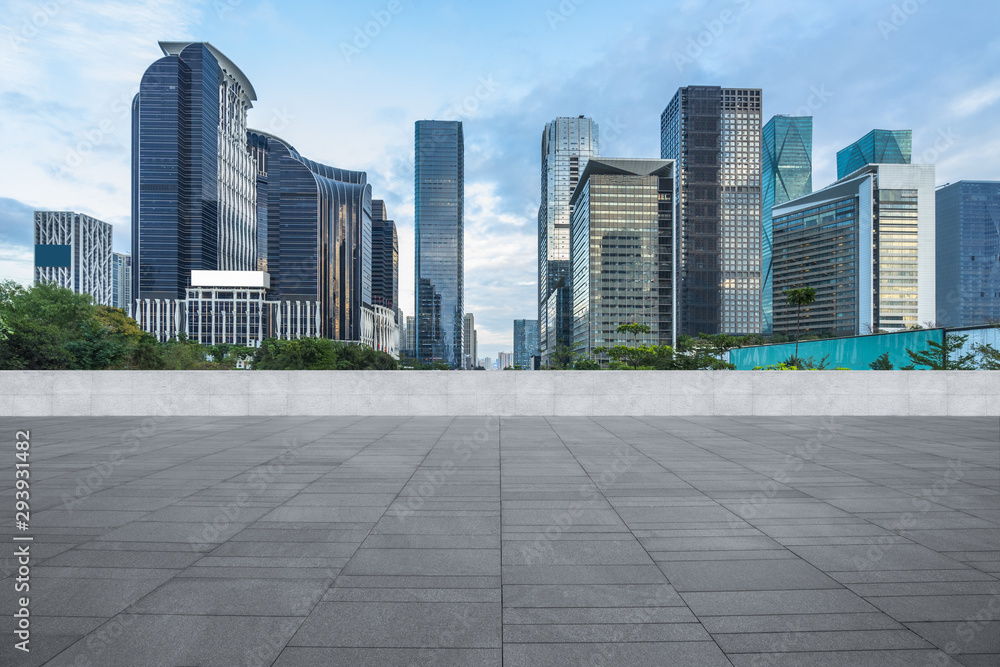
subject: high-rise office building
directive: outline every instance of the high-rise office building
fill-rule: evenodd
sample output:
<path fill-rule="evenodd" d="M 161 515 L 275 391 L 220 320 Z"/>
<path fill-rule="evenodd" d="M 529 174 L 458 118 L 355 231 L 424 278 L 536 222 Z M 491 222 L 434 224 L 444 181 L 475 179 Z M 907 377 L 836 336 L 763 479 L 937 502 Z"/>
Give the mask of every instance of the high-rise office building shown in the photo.
<path fill-rule="evenodd" d="M 936 323 L 945 326 L 975 326 L 1000 321 L 1000 181 L 961 181 L 938 188 L 936 192 L 936 227 L 937 243 L 936 258 L 937 312 Z"/>
<path fill-rule="evenodd" d="M 267 248 L 266 263 L 270 277 L 269 299 L 279 301 L 281 321 L 296 330 L 316 331 L 314 335 L 339 340 L 363 341 L 373 336 L 372 325 L 362 311 L 372 308 L 372 252 L 371 187 L 364 172 L 334 168 L 305 158 L 283 139 L 253 129 L 248 134 L 248 142 L 259 169 L 255 179 L 266 201 Z"/>
<path fill-rule="evenodd" d="M 477 339 L 475 327 L 474 316 L 472 313 L 466 313 L 463 322 L 464 329 L 463 336 L 463 344 L 464 348 L 463 355 L 463 367 L 467 370 L 473 369 L 477 364 L 477 351 L 476 347 Z"/>
<path fill-rule="evenodd" d="M 515 367 L 522 370 L 531 370 L 531 357 L 538 355 L 539 324 L 538 320 L 515 319 L 513 326 L 514 358 Z"/>
<path fill-rule="evenodd" d="M 622 324 L 636 323 L 648 325 L 651 331 L 638 337 L 638 344 L 655 345 L 670 344 L 673 336 L 673 263 L 672 256 L 673 196 L 673 160 L 593 158 L 589 162 L 572 197 L 574 209 L 571 228 L 573 280 L 574 343 L 581 353 L 590 355 L 594 348 L 626 343 L 615 329 Z"/>
<path fill-rule="evenodd" d="M 812 117 L 777 115 L 770 119 L 762 131 L 762 224 L 763 232 L 762 263 L 763 271 L 761 301 L 762 305 L 762 333 L 769 334 L 773 330 L 773 289 L 772 222 L 771 209 L 775 206 L 812 193 Z"/>
<path fill-rule="evenodd" d="M 837 153 L 838 180 L 869 164 L 910 164 L 912 149 L 912 130 L 880 130 L 876 129 L 870 132 L 860 139 Z"/>
<path fill-rule="evenodd" d="M 423 363 L 443 362 L 455 370 L 463 367 L 464 271 L 464 150 L 463 127 L 461 121 L 442 121 L 424 120 L 415 123 L 415 241 L 416 357 Z"/>
<path fill-rule="evenodd" d="M 802 309 L 801 330 L 816 333 L 827 331 L 852 335 L 901 330 L 936 319 L 934 165 L 873 164 L 864 166 L 826 188 L 773 208 L 774 332 L 796 333 L 799 309 L 787 304 L 782 292 L 791 288 L 814 287 L 817 292 L 814 304 Z"/>
<path fill-rule="evenodd" d="M 247 147 L 246 115 L 257 95 L 245 74 L 229 59 L 209 43 L 160 42 L 164 56 L 146 69 L 132 107 L 132 222 L 133 296 L 137 301 L 136 318 L 146 330 L 178 328 L 173 316 L 179 311 L 175 300 L 184 299 L 192 270 L 252 270 L 257 268 L 256 177 L 254 162 Z"/>
<path fill-rule="evenodd" d="M 372 303 L 395 310 L 398 306 L 398 239 L 395 221 L 388 219 L 384 200 L 372 200 Z"/>
<path fill-rule="evenodd" d="M 498 352 L 496 368 L 498 370 L 503 370 L 514 367 L 514 354 L 511 352 Z"/>
<path fill-rule="evenodd" d="M 112 306 L 125 310 L 128 314 L 132 307 L 131 291 L 132 287 L 132 263 L 130 254 L 113 252 L 112 267 Z"/>
<path fill-rule="evenodd" d="M 405 356 L 416 357 L 416 320 L 415 316 L 406 316 L 406 333 L 404 345 Z"/>
<path fill-rule="evenodd" d="M 89 294 L 97 304 L 112 305 L 114 300 L 113 275 L 112 225 L 87 215 L 70 211 L 34 211 L 34 282 L 51 282 L 80 294 Z"/>
<path fill-rule="evenodd" d="M 675 334 L 760 333 L 762 326 L 761 291 L 762 287 L 761 152 L 761 90 L 710 86 L 690 86 L 679 89 L 661 116 L 661 159 L 676 159 L 677 213 L 675 223 L 675 267 L 676 303 Z"/>
<path fill-rule="evenodd" d="M 541 140 L 541 203 L 538 216 L 538 297 L 539 347 L 542 358 L 547 361 L 557 345 L 570 345 L 572 340 L 572 273 L 570 267 L 570 223 L 572 211 L 571 196 L 589 160 L 599 155 L 599 128 L 596 122 L 584 116 L 572 117 L 560 117 L 546 124 Z"/>

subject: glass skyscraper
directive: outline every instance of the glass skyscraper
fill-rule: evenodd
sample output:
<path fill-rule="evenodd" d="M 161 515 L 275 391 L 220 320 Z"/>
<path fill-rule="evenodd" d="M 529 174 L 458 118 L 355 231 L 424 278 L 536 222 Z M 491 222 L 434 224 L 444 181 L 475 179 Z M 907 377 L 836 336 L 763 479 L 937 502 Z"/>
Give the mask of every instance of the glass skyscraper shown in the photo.
<path fill-rule="evenodd" d="M 572 242 L 574 343 L 583 354 L 592 354 L 593 348 L 633 342 L 615 331 L 619 325 L 632 323 L 647 324 L 651 332 L 637 336 L 639 345 L 672 344 L 673 336 L 673 164 L 673 160 L 595 158 L 590 160 L 573 195 Z"/>
<path fill-rule="evenodd" d="M 774 332 L 793 333 L 797 330 L 797 308 L 787 305 L 782 293 L 786 289 L 809 286 L 817 289 L 816 302 L 802 310 L 802 331 L 812 333 L 829 332 L 858 335 L 905 329 L 936 318 L 934 165 L 869 165 L 826 188 L 773 208 Z"/>
<path fill-rule="evenodd" d="M 912 130 L 881 130 L 877 129 L 870 132 L 860 139 L 837 153 L 838 179 L 842 179 L 864 166 L 870 164 L 910 164 L 912 148 Z"/>
<path fill-rule="evenodd" d="M 241 69 L 209 43 L 160 42 L 164 56 L 145 71 L 133 104 L 132 228 L 133 296 L 141 301 L 183 299 L 193 270 L 251 270 L 256 265 L 256 194 L 254 165 L 246 144 L 246 115 L 257 95 Z"/>
<path fill-rule="evenodd" d="M 722 333 L 739 334 L 762 332 L 762 278 L 761 123 L 762 95 L 759 89 L 722 88 L 715 86 L 692 86 L 680 88 L 661 116 L 661 158 L 676 160 L 677 207 L 675 243 L 675 332 L 693 335 Z"/>
<path fill-rule="evenodd" d="M 455 369 L 463 368 L 464 268 L 464 148 L 463 127 L 460 121 L 423 120 L 415 122 L 415 244 L 416 358 L 425 363 L 441 362 Z"/>
<path fill-rule="evenodd" d="M 960 181 L 940 188 L 936 191 L 937 263 L 938 324 L 945 326 L 973 326 L 1000 321 L 1000 181 Z"/>
<path fill-rule="evenodd" d="M 560 117 L 546 124 L 541 141 L 541 203 L 538 216 L 538 273 L 539 349 L 544 363 L 557 345 L 569 345 L 572 341 L 572 272 L 570 266 L 570 224 L 572 209 L 570 198 L 589 160 L 599 154 L 599 128 L 596 122 L 584 116 L 572 117 Z"/>
<path fill-rule="evenodd" d="M 361 341 L 365 338 L 363 310 L 372 306 L 372 199 L 366 173 L 335 168 L 304 158 L 287 142 L 263 132 L 252 130 L 248 133 L 248 142 L 257 164 L 256 182 L 266 203 L 266 264 L 270 279 L 268 298 L 281 303 L 281 316 L 295 328 L 293 319 L 315 317 L 320 320 L 318 336 L 339 340 Z"/>
<path fill-rule="evenodd" d="M 513 328 L 514 358 L 514 364 L 517 369 L 531 370 L 531 356 L 538 356 L 538 320 L 531 320 L 519 319 L 514 321 Z"/>
<path fill-rule="evenodd" d="M 784 115 L 776 115 L 762 129 L 762 220 L 763 236 L 762 259 L 763 273 L 761 298 L 763 319 L 762 326 L 763 334 L 772 333 L 773 316 L 772 207 L 812 193 L 812 117 L 806 116 L 796 117 Z"/>
<path fill-rule="evenodd" d="M 384 200 L 372 200 L 372 303 L 395 311 L 398 307 L 398 239 L 395 221 L 388 219 Z"/>

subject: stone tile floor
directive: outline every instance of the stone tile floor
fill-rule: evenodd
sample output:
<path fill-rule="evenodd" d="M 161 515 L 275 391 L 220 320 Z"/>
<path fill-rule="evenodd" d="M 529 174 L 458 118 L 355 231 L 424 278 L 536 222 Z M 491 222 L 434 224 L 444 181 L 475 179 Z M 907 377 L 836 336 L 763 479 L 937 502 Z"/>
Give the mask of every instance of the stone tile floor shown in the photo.
<path fill-rule="evenodd" d="M 1000 422 L 995 418 L 283 418 L 72 418 L 4 419 L 0 517 L 9 535 L 13 531 L 13 431 L 31 428 L 31 653 L 13 650 L 14 562 L 9 544 L 1 558 L 2 665 L 502 665 L 970 666 L 1000 665 Z"/>

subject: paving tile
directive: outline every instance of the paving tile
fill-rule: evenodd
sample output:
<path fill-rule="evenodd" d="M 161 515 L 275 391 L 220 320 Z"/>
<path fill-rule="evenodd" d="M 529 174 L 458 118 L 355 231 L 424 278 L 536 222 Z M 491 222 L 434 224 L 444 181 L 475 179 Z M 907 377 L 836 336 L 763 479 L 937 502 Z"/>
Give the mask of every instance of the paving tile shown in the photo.
<path fill-rule="evenodd" d="M 320 602 L 290 642 L 292 646 L 367 647 L 427 647 L 498 648 L 501 644 L 501 621 L 499 604 L 388 602 Z"/>
<path fill-rule="evenodd" d="M 808 563 L 797 560 L 758 560 L 687 562 L 660 562 L 659 566 L 673 587 L 680 592 L 695 591 L 739 591 L 770 590 L 839 589 L 843 586 Z"/>

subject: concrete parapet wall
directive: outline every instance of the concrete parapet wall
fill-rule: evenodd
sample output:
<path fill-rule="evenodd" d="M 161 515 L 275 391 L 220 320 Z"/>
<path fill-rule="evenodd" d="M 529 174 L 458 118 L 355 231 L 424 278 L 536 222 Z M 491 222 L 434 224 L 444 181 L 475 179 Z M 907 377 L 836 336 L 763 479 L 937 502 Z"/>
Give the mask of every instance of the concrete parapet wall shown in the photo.
<path fill-rule="evenodd" d="M 937 415 L 1000 416 L 1000 371 L 541 371 L 537 372 L 347 371 L 0 371 L 0 416 L 58 416 L 198 415 L 213 416 L 285 415 L 450 415 L 553 416 L 594 415 L 652 416 L 773 415 Z"/>

